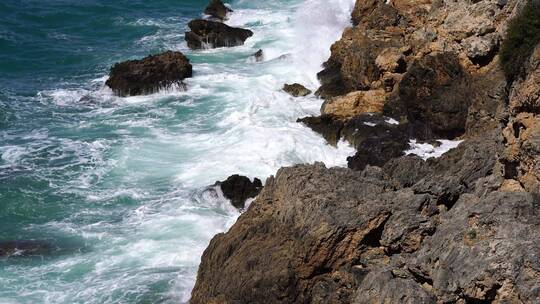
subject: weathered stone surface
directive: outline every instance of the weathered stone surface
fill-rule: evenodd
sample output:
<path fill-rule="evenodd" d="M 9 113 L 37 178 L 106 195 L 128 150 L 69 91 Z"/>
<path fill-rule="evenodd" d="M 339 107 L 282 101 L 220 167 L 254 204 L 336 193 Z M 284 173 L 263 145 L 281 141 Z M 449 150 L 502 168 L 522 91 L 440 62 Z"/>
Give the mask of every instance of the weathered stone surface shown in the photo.
<path fill-rule="evenodd" d="M 187 42 L 189 48 L 194 49 L 208 48 L 227 47 L 231 47 L 245 44 L 245 40 L 252 36 L 253 32 L 249 30 L 240 28 L 234 28 L 220 22 L 211 21 L 209 20 L 197 19 L 189 22 L 188 25 L 191 31 L 185 33 L 185 39 Z"/>
<path fill-rule="evenodd" d="M 345 119 L 353 117 L 363 113 L 381 113 L 386 100 L 386 92 L 382 89 L 377 90 L 361 91 L 352 92 L 346 95 L 332 98 L 326 101 L 322 106 L 321 111 L 322 113 L 331 115 Z"/>
<path fill-rule="evenodd" d="M 387 112 L 393 116 L 401 114 L 406 116 L 410 123 L 417 125 L 417 136 L 429 138 L 431 133 L 438 137 L 453 138 L 464 133 L 467 119 L 468 110 L 472 95 L 468 76 L 460 65 L 457 57 L 450 53 L 440 53 L 426 56 L 419 60 L 413 62 L 410 67 L 404 75 L 399 87 L 397 97 L 387 106 Z"/>
<path fill-rule="evenodd" d="M 179 52 L 168 51 L 161 54 L 146 57 L 140 60 L 131 60 L 115 64 L 111 69 L 109 78 L 106 83 L 118 96 L 127 96 L 153 93 L 163 88 L 167 88 L 174 85 L 181 85 L 182 80 L 192 76 L 192 66 L 189 62 L 188 58 Z"/>
<path fill-rule="evenodd" d="M 311 90 L 305 88 L 303 85 L 296 83 L 293 84 L 285 84 L 283 87 L 283 91 L 287 92 L 289 94 L 294 97 L 303 97 L 308 95 L 311 94 Z"/>
<path fill-rule="evenodd" d="M 232 175 L 222 182 L 216 182 L 215 186 L 220 186 L 221 189 L 225 197 L 230 200 L 232 205 L 238 209 L 242 209 L 245 207 L 245 203 L 247 199 L 256 197 L 262 189 L 262 182 L 256 177 L 253 182 L 247 177 L 238 175 Z"/>
<path fill-rule="evenodd" d="M 527 76 L 516 81 L 512 89 L 510 96 L 509 109 L 512 113 L 527 112 L 540 114 L 540 44 L 535 49 L 528 62 L 527 65 L 524 69 Z"/>
<path fill-rule="evenodd" d="M 298 119 L 297 122 L 304 124 L 316 132 L 322 135 L 326 141 L 330 144 L 336 146 L 341 136 L 341 131 L 343 127 L 343 122 L 330 115 L 323 115 L 318 117 L 306 117 Z"/>
<path fill-rule="evenodd" d="M 477 63 L 481 65 L 484 65 L 490 62 L 496 54 L 498 50 L 499 44 L 499 35 L 496 33 L 492 33 L 482 36 L 472 36 L 464 39 L 462 44 L 468 57 L 470 58 L 473 63 Z"/>
<path fill-rule="evenodd" d="M 205 9 L 204 13 L 213 17 L 220 20 L 226 20 L 227 18 L 228 13 L 233 12 L 233 10 L 226 6 L 224 4 L 221 0 L 210 0 L 209 4 Z"/>
<path fill-rule="evenodd" d="M 404 167 L 398 170 L 395 164 L 379 173 L 371 167 L 361 172 L 335 168 L 327 169 L 321 164 L 280 169 L 275 178 L 270 178 L 258 198 L 227 233 L 216 236 L 204 253 L 191 303 L 260 303 L 305 303 L 420 303 L 486 301 L 503 304 L 505 300 L 521 298 L 527 303 L 534 303 L 540 293 L 540 260 L 538 256 L 540 220 L 538 212 L 539 197 L 526 193 L 493 192 L 483 193 L 479 182 L 489 177 L 494 168 L 496 159 L 491 142 L 477 141 L 462 145 L 450 155 L 417 166 L 411 157 L 398 158 L 394 161 L 405 160 Z M 417 177 L 407 182 L 413 188 L 398 182 L 406 171 Z M 439 190 L 450 188 L 460 189 L 456 197 L 448 198 L 446 192 Z"/>

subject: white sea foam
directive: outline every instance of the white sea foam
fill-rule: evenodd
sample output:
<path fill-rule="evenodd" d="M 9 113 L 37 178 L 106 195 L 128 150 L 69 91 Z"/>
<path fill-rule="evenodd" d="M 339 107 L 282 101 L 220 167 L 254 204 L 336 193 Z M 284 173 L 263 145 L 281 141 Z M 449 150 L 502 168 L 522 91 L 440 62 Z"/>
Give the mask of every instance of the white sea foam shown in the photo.
<path fill-rule="evenodd" d="M 436 140 L 441 144 L 437 146 L 427 143 L 419 143 L 415 140 L 410 140 L 409 144 L 411 148 L 404 153 L 407 155 L 412 154 L 420 156 L 421 158 L 425 160 L 429 158 L 436 158 L 441 156 L 445 153 L 452 149 L 456 148 L 463 140 L 453 140 L 455 141 L 447 140 Z"/>
<path fill-rule="evenodd" d="M 186 52 L 194 64 L 195 76 L 186 80 L 188 91 L 164 90 L 150 95 L 124 98 L 116 97 L 104 84 L 108 76 L 99 76 L 83 88 L 42 91 L 37 98 L 39 102 L 61 108 L 77 108 L 76 120 L 71 112 L 54 114 L 71 129 L 85 135 L 106 131 L 107 138 L 88 138 L 70 134 L 64 137 L 47 130 L 39 130 L 25 139 L 31 144 L 0 148 L 4 162 L 18 164 L 27 158 L 50 162 L 39 174 L 59 197 L 68 196 L 64 201 L 51 203 L 65 204 L 67 209 L 75 201 L 81 205 L 71 216 L 46 223 L 27 226 L 28 231 L 50 232 L 84 241 L 81 251 L 28 270 L 19 265 L 7 266 L 7 276 L 0 278 L 0 286 L 18 286 L 17 294 L 36 303 L 131 303 L 152 292 L 151 285 L 161 282 L 171 285 L 162 294 L 168 304 L 188 302 L 202 252 L 213 235 L 227 230 L 239 215 L 219 190 L 208 191 L 206 187 L 235 173 L 264 179 L 282 166 L 323 161 L 329 166 L 344 166 L 354 149 L 342 141 L 337 148 L 328 145 L 321 136 L 296 121 L 297 117 L 318 114 L 322 101 L 313 97 L 292 98 L 280 90 L 284 83 L 299 82 L 314 90 L 318 85 L 316 74 L 330 53 L 329 48 L 349 22 L 353 0 L 307 0 L 288 7 L 279 0 L 264 1 L 237 1 L 232 4 L 235 11 L 228 22 L 232 26 L 250 27 L 255 33 L 243 46 L 200 51 L 188 51 L 182 40 L 174 19 L 139 19 L 129 25 L 158 27 L 156 33 L 133 43 L 144 48 L 169 47 Z M 265 62 L 248 64 L 248 57 L 259 49 L 263 49 Z M 54 277 L 44 284 L 44 276 Z"/>

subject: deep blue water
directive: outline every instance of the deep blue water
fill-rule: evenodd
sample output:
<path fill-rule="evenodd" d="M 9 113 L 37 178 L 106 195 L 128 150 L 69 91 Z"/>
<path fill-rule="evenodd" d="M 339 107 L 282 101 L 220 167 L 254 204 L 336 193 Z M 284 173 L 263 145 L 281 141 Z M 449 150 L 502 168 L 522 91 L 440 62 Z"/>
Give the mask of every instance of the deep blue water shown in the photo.
<path fill-rule="evenodd" d="M 219 193 L 207 189 L 216 181 L 236 173 L 265 178 L 282 166 L 306 162 L 323 161 L 330 165 L 342 165 L 351 148 L 343 144 L 337 149 L 327 146 L 319 136 L 295 122 L 298 117 L 318 112 L 321 101 L 311 96 L 294 100 L 279 90 L 285 82 L 301 82 L 312 88 L 317 86 L 315 74 L 329 53 L 328 48 L 348 22 L 352 0 L 228 1 L 235 11 L 228 23 L 249 28 L 256 33 L 242 47 L 191 52 L 186 48 L 183 35 L 188 21 L 201 15 L 207 1 L 173 0 L 142 1 L 138 0 L 50 0 L 46 1 L 4 0 L 0 2 L 0 240 L 32 240 L 47 244 L 47 250 L 35 256 L 0 257 L 0 303 L 180 303 L 188 301 L 202 252 L 212 236 L 227 229 L 239 214 Z M 183 51 L 194 64 L 195 76 L 187 81 L 188 91 L 169 91 L 141 97 L 117 98 L 104 85 L 110 66 L 118 61 L 139 58 L 170 49 Z M 265 62 L 255 63 L 249 56 L 261 47 L 265 52 Z M 323 11 L 313 8 L 328 7 Z"/>

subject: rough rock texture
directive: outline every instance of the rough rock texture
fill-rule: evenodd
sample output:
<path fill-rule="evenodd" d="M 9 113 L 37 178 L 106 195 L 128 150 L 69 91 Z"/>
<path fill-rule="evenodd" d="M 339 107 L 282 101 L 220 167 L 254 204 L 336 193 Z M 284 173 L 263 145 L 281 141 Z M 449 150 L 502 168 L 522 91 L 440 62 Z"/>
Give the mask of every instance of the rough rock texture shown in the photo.
<path fill-rule="evenodd" d="M 333 145 L 340 139 L 348 140 L 359 152 L 348 160 L 351 169 L 326 167 L 320 164 L 284 168 L 268 179 L 262 192 L 227 233 L 216 235 L 204 253 L 191 303 L 440 303 L 473 304 L 540 303 L 540 115 L 538 106 L 540 61 L 539 46 L 522 68 L 523 73 L 515 79 L 506 79 L 498 61 L 498 45 L 510 17 L 524 6 L 522 0 L 492 1 L 367 0 L 357 1 L 352 18 L 354 24 L 332 48 L 332 55 L 319 75 L 322 85 L 317 94 L 328 98 L 320 117 L 308 117 L 298 120 L 321 134 Z M 409 139 L 458 138 L 464 142 L 439 158 L 424 159 L 401 155 Z M 365 93 L 375 90 L 385 96 L 382 114 L 364 113 L 359 108 Z M 357 105 L 345 101 L 350 91 L 361 96 Z"/>
<path fill-rule="evenodd" d="M 253 32 L 249 30 L 240 28 L 234 28 L 222 23 L 208 20 L 197 19 L 189 22 L 188 25 L 191 31 L 185 33 L 185 38 L 189 48 L 194 49 L 226 47 L 231 47 L 241 45 L 243 45 L 245 40 L 253 35 Z"/>
<path fill-rule="evenodd" d="M 174 85 L 181 85 L 182 80 L 192 76 L 192 66 L 189 62 L 188 58 L 179 52 L 168 51 L 161 54 L 146 57 L 140 60 L 131 60 L 115 64 L 111 69 L 109 78 L 106 83 L 118 96 L 127 96 L 153 93 L 163 88 L 167 88 Z"/>
<path fill-rule="evenodd" d="M 540 260 L 537 253 L 540 248 L 539 196 L 528 193 L 485 191 L 500 183 L 500 178 L 492 174 L 496 164 L 495 152 L 502 147 L 493 141 L 480 141 L 463 145 L 438 161 L 424 162 L 418 158 L 404 157 L 382 168 L 368 167 L 361 172 L 335 168 L 327 169 L 321 164 L 280 169 L 275 178 L 268 180 L 262 193 L 227 234 L 220 234 L 212 240 L 203 257 L 191 303 L 443 303 L 498 303 L 519 298 L 524 303 L 534 303 L 540 299 Z"/>
<path fill-rule="evenodd" d="M 233 10 L 224 5 L 224 3 L 220 0 L 211 0 L 208 5 L 205 9 L 204 13 L 211 16 L 212 17 L 221 20 L 226 20 L 227 18 L 228 13 L 233 12 Z"/>
<path fill-rule="evenodd" d="M 385 99 L 385 94 L 384 90 L 371 90 L 369 91 L 360 91 L 352 92 L 346 95 L 332 98 L 324 102 L 321 109 L 321 113 L 332 115 L 342 118 L 351 118 L 363 113 L 381 113 L 386 100 Z"/>
<path fill-rule="evenodd" d="M 294 97 L 299 97 L 299 96 L 303 97 L 308 95 L 312 93 L 310 89 L 305 88 L 303 85 L 296 83 L 293 84 L 285 84 L 283 88 L 283 91 L 287 92 L 289 94 Z"/>
<path fill-rule="evenodd" d="M 245 203 L 247 199 L 256 197 L 260 192 L 262 188 L 262 182 L 256 177 L 253 182 L 247 177 L 238 175 L 232 175 L 222 182 L 216 182 L 215 186 L 216 185 L 220 187 L 225 197 L 228 198 L 233 206 L 239 209 L 243 209 L 245 207 Z"/>

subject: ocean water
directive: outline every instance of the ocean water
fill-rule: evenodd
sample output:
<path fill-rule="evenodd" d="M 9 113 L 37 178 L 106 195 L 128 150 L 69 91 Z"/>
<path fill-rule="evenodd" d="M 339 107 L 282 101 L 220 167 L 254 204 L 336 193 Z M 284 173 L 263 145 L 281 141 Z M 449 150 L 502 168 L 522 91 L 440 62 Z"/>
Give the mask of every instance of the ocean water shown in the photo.
<path fill-rule="evenodd" d="M 38 256 L 15 256 L 0 258 L 0 303 L 183 303 L 188 301 L 202 253 L 212 236 L 229 228 L 240 214 L 218 192 L 208 191 L 208 186 L 235 173 L 264 179 L 282 166 L 323 161 L 329 166 L 342 166 L 354 150 L 343 142 L 335 149 L 309 129 L 295 122 L 297 118 L 318 112 L 322 101 L 312 97 L 294 99 L 279 90 L 285 82 L 300 82 L 312 89 L 318 88 L 316 73 L 329 54 L 329 48 L 348 24 L 354 0 L 237 0 L 228 2 L 235 10 L 227 24 L 251 28 L 256 33 L 244 46 L 200 51 L 188 51 L 183 36 L 188 21 L 201 16 L 207 0 L 78 0 L 2 0 L 0 4 L 0 240 L 35 240 L 49 243 L 51 250 Z M 194 64 L 194 77 L 187 81 L 188 91 L 163 91 L 152 95 L 123 98 L 116 97 L 104 85 L 110 66 L 118 61 L 138 58 L 169 49 L 183 51 Z M 265 51 L 265 62 L 255 63 L 249 56 L 260 48 Z"/>

